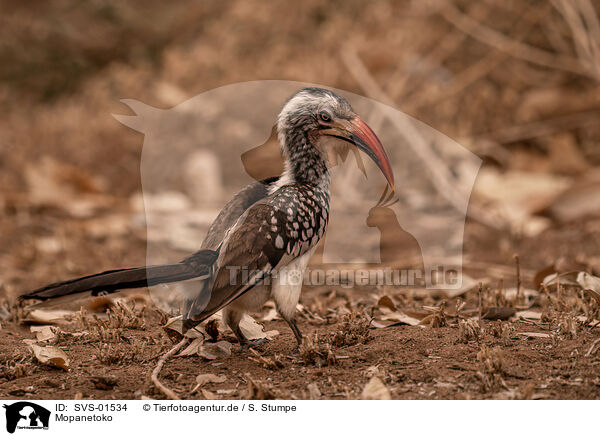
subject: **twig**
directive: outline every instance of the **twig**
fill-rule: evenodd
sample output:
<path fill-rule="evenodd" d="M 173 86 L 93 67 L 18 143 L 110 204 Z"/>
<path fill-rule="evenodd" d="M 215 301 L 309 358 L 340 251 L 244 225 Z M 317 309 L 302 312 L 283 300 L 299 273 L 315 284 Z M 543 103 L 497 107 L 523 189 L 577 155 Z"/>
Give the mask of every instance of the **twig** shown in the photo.
<path fill-rule="evenodd" d="M 600 111 L 595 110 L 588 111 L 570 114 L 539 121 L 535 121 L 518 125 L 506 127 L 489 133 L 480 135 L 479 138 L 484 138 L 493 140 L 502 143 L 509 143 L 549 135 L 558 132 L 584 126 L 588 124 L 596 123 L 600 115 Z"/>
<path fill-rule="evenodd" d="M 516 304 L 519 304 L 521 295 L 521 285 L 522 285 L 521 281 L 520 262 L 519 255 L 515 253 L 514 257 L 516 265 L 516 271 L 517 289 L 516 300 Z"/>
<path fill-rule="evenodd" d="M 492 51 L 484 57 L 471 65 L 452 78 L 449 84 L 445 86 L 442 90 L 431 92 L 426 91 L 420 94 L 416 94 L 411 98 L 408 99 L 403 103 L 412 110 L 416 110 L 432 104 L 438 103 L 442 100 L 454 96 L 473 83 L 485 76 L 504 60 L 505 55 Z"/>
<path fill-rule="evenodd" d="M 595 74 L 600 79 L 600 23 L 596 12 L 592 4 L 589 0 L 580 0 L 575 2 L 570 0 L 552 0 L 551 2 L 563 18 L 571 30 L 572 38 L 576 52 L 582 66 Z"/>
<path fill-rule="evenodd" d="M 600 338 L 597 338 L 592 344 L 589 349 L 586 353 L 585 356 L 588 357 L 592 354 L 597 344 L 600 343 Z"/>
<path fill-rule="evenodd" d="M 482 326 L 482 301 L 483 283 L 481 282 L 479 283 L 478 294 L 478 313 L 479 325 Z"/>
<path fill-rule="evenodd" d="M 263 365 L 266 369 L 276 370 L 282 368 L 283 364 L 277 359 L 273 360 L 265 357 L 261 355 L 255 350 L 253 348 L 249 348 L 250 353 L 252 353 L 254 357 L 248 355 L 248 359 L 255 362 Z"/>
<path fill-rule="evenodd" d="M 518 319 L 518 322 L 525 323 L 525 324 L 538 326 L 542 325 L 542 324 L 535 321 L 526 319 L 521 317 L 521 318 Z"/>
<path fill-rule="evenodd" d="M 406 69 L 404 65 L 399 65 L 391 77 L 395 77 L 400 76 L 398 80 L 393 80 L 386 89 L 387 92 L 392 98 L 411 101 L 415 98 L 409 95 L 420 92 L 425 87 L 419 86 L 422 81 L 427 80 L 431 77 L 431 73 L 437 69 L 441 68 L 445 60 L 453 54 L 462 44 L 466 40 L 468 35 L 455 29 L 452 29 L 439 39 L 439 43 L 435 45 L 429 53 L 425 53 L 417 62 L 419 75 L 412 75 Z M 479 3 L 475 3 L 469 12 L 478 19 L 485 19 L 490 9 L 483 6 Z M 407 90 L 410 78 L 410 90 Z"/>
<path fill-rule="evenodd" d="M 598 78 L 594 73 L 583 67 L 577 58 L 552 53 L 510 38 L 497 31 L 483 25 L 461 12 L 449 2 L 442 11 L 443 18 L 464 32 L 483 43 L 505 52 L 514 57 L 533 63 L 552 69 L 558 69 L 596 79 Z"/>
<path fill-rule="evenodd" d="M 172 400 L 181 400 L 176 393 L 162 384 L 158 379 L 159 374 L 163 366 L 167 360 L 175 354 L 189 342 L 189 338 L 185 337 L 184 338 L 160 358 L 158 362 L 151 375 L 151 379 L 156 388 L 160 390 L 168 398 Z"/>
<path fill-rule="evenodd" d="M 408 99 L 403 99 L 403 103 L 413 110 L 419 109 L 427 105 L 433 104 L 457 94 L 473 83 L 484 77 L 494 70 L 501 63 L 510 55 L 502 51 L 490 51 L 487 55 L 455 75 L 441 89 L 431 92 L 426 88 L 422 91 L 420 91 Z M 548 7 L 540 7 L 538 8 L 531 8 L 523 13 L 516 22 L 514 28 L 517 37 L 526 36 L 530 29 L 546 16 L 550 8 Z M 469 12 L 469 17 L 472 21 L 485 19 L 486 15 L 479 14 L 477 8 L 472 8 Z M 468 35 L 463 32 L 462 35 Z M 522 26 L 519 22 L 523 22 Z"/>

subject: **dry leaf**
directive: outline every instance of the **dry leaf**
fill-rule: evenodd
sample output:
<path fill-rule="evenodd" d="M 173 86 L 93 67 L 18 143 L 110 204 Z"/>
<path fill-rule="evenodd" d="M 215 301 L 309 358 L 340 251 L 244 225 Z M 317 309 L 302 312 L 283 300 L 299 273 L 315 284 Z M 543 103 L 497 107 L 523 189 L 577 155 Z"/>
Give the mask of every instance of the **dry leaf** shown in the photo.
<path fill-rule="evenodd" d="M 11 319 L 11 315 L 8 309 L 9 308 L 3 307 L 5 306 L 0 306 L 0 320 L 4 321 L 9 319 L 10 317 Z M 3 285 L 1 279 L 0 280 L 0 287 Z"/>
<path fill-rule="evenodd" d="M 111 298 L 104 296 L 99 296 L 97 297 L 92 297 L 88 300 L 87 308 L 90 312 L 97 313 L 105 313 L 108 309 L 112 309 L 115 305 L 115 303 Z"/>
<path fill-rule="evenodd" d="M 58 327 L 48 326 L 31 326 L 30 331 L 36 335 L 36 339 L 42 342 L 49 341 L 55 339 L 59 330 Z"/>
<path fill-rule="evenodd" d="M 261 318 L 261 321 L 272 321 L 276 319 L 279 319 L 280 317 L 276 309 L 274 308 L 270 308 L 268 312 L 265 316 Z"/>
<path fill-rule="evenodd" d="M 519 318 L 527 319 L 530 320 L 541 320 L 542 315 L 541 312 L 527 311 L 519 311 L 514 314 Z"/>
<path fill-rule="evenodd" d="M 566 273 L 560 273 L 562 274 L 554 273 L 549 275 L 543 279 L 542 283 L 545 287 L 549 288 L 556 285 L 558 283 L 562 285 L 578 286 L 577 277 L 578 272 L 568 272 Z"/>
<path fill-rule="evenodd" d="M 29 344 L 35 356 L 41 363 L 50 365 L 55 366 L 64 370 L 68 372 L 70 365 L 70 361 L 67 355 L 60 349 L 56 347 L 50 346 L 43 347 L 35 344 Z"/>
<path fill-rule="evenodd" d="M 101 390 L 111 390 L 118 385 L 118 378 L 114 376 L 91 376 L 90 380 L 94 385 L 95 388 Z"/>
<path fill-rule="evenodd" d="M 549 338 L 552 336 L 551 335 L 547 333 L 533 332 L 520 332 L 517 334 L 530 338 Z"/>
<path fill-rule="evenodd" d="M 559 221 L 571 221 L 582 217 L 600 214 L 600 171 L 597 169 L 590 171 L 583 177 L 578 180 L 568 189 L 560 194 L 546 210 L 547 214 Z"/>
<path fill-rule="evenodd" d="M 212 360 L 216 359 L 220 357 L 226 357 L 231 355 L 232 343 L 225 341 L 220 341 L 216 343 L 204 343 L 200 348 L 197 354 L 202 357 L 208 360 Z"/>
<path fill-rule="evenodd" d="M 206 384 L 211 383 L 223 383 L 227 379 L 225 375 L 218 376 L 214 374 L 201 374 L 196 377 L 197 384 L 190 393 L 194 393 L 200 388 Z"/>
<path fill-rule="evenodd" d="M 28 324 L 52 324 L 67 323 L 74 319 L 75 312 L 66 310 L 50 310 L 36 309 L 29 312 L 27 316 L 22 322 Z"/>
<path fill-rule="evenodd" d="M 170 318 L 167 322 L 163 327 L 163 329 L 168 329 L 176 332 L 185 337 L 193 339 L 198 338 L 202 338 L 208 337 L 208 335 L 203 327 L 199 325 L 189 330 L 183 335 L 183 326 L 182 315 L 176 317 Z"/>
<path fill-rule="evenodd" d="M 600 278 L 597 277 L 585 272 L 580 272 L 577 276 L 576 282 L 582 287 L 582 289 L 594 298 L 596 302 L 600 304 Z"/>
<path fill-rule="evenodd" d="M 77 217 L 90 216 L 100 207 L 107 207 L 112 203 L 111 198 L 97 194 L 102 191 L 101 183 L 90 176 L 89 172 L 84 172 L 80 168 L 62 163 L 45 156 L 41 161 L 29 163 L 25 168 L 25 177 L 28 187 L 30 202 L 39 205 L 47 205 L 60 208 Z"/>
<path fill-rule="evenodd" d="M 464 294 L 471 291 L 478 289 L 480 283 L 482 283 L 484 287 L 491 283 L 491 279 L 487 278 L 481 279 L 475 279 L 465 274 L 462 274 L 461 288 L 455 289 L 449 289 L 443 290 L 440 296 L 444 296 L 447 298 L 455 298 Z M 431 296 L 432 290 L 426 290 Z"/>
<path fill-rule="evenodd" d="M 203 395 L 206 400 L 218 400 L 219 398 L 219 396 L 205 389 L 201 389 L 201 391 Z"/>
<path fill-rule="evenodd" d="M 572 182 L 569 178 L 552 174 L 510 170 L 502 172 L 494 168 L 484 168 L 479 171 L 477 182 L 474 187 L 474 197 L 486 201 L 486 207 L 503 218 L 513 229 L 518 230 L 527 236 L 533 237 L 548 227 L 552 223 L 549 219 L 535 215 L 551 205 L 560 193 L 567 189 Z"/>
<path fill-rule="evenodd" d="M 377 304 L 381 307 L 385 307 L 391 310 L 391 311 L 395 311 L 397 310 L 396 306 L 393 301 L 389 296 L 385 295 L 379 299 Z"/>
<path fill-rule="evenodd" d="M 385 328 L 390 327 L 396 325 L 402 325 L 401 323 L 383 324 L 378 322 L 374 320 L 373 319 L 369 325 L 370 328 Z"/>
<path fill-rule="evenodd" d="M 591 296 L 600 304 L 600 278 L 583 271 L 574 271 L 561 274 L 555 273 L 544 278 L 543 285 L 550 289 L 558 284 L 563 285 L 575 286 L 579 287 L 585 291 Z"/>
<path fill-rule="evenodd" d="M 207 383 L 221 383 L 225 382 L 227 378 L 226 377 L 225 375 L 218 376 L 214 374 L 201 374 L 196 377 L 196 382 L 201 385 L 203 385 Z"/>
<path fill-rule="evenodd" d="M 241 321 L 239 325 L 242 332 L 246 338 L 250 340 L 261 339 L 270 339 L 278 334 L 280 332 L 273 330 L 265 333 L 263 326 L 261 325 L 249 315 L 245 314 Z"/>
<path fill-rule="evenodd" d="M 483 319 L 490 320 L 506 320 L 515 314 L 515 309 L 510 307 L 489 307 L 486 312 L 483 316 Z"/>
<path fill-rule="evenodd" d="M 552 274 L 557 273 L 556 269 L 555 264 L 551 264 L 537 271 L 535 275 L 533 280 L 534 286 L 537 290 L 540 288 L 545 278 Z"/>
<path fill-rule="evenodd" d="M 389 320 L 396 321 L 392 325 L 396 326 L 397 325 L 403 325 L 401 324 L 414 326 L 420 324 L 420 320 L 409 316 L 401 312 L 396 311 L 386 314 L 381 317 L 384 320 Z"/>
<path fill-rule="evenodd" d="M 580 315 L 576 317 L 576 320 L 582 323 L 583 324 L 590 326 L 592 326 L 600 324 L 600 321 L 596 319 L 591 319 L 586 316 L 582 315 Z"/>
<path fill-rule="evenodd" d="M 314 400 L 319 399 L 322 395 L 316 383 L 312 383 L 307 386 L 310 400 Z"/>
<path fill-rule="evenodd" d="M 263 326 L 258 323 L 249 315 L 245 315 L 240 322 L 240 327 L 245 336 L 249 339 L 271 339 L 280 333 L 276 330 L 264 331 Z M 169 319 L 163 327 L 167 331 L 172 331 L 182 336 L 183 326 L 182 317 L 178 316 Z M 199 325 L 185 332 L 185 336 L 192 339 L 201 338 L 211 338 L 204 325 Z M 218 328 L 221 333 L 229 329 L 223 324 L 221 311 L 208 318 L 208 321 L 217 321 Z M 194 354 L 194 352 L 184 352 L 179 355 L 187 355 Z"/>
<path fill-rule="evenodd" d="M 365 387 L 361 395 L 362 399 L 369 400 L 391 400 L 391 395 L 389 389 L 385 385 L 378 377 L 372 377 Z"/>

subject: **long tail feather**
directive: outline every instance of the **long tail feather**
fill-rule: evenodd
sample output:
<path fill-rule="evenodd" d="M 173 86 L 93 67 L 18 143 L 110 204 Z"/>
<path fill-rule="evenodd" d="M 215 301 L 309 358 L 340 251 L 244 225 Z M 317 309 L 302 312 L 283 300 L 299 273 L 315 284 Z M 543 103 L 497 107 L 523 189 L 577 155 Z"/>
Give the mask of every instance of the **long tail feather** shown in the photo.
<path fill-rule="evenodd" d="M 159 284 L 176 282 L 211 275 L 212 266 L 219 253 L 211 250 L 202 250 L 178 263 L 172 264 L 113 270 L 56 283 L 51 284 L 20 296 L 22 300 L 34 299 L 45 300 L 86 292 L 90 292 L 92 296 L 108 294 L 119 290 L 152 286 Z"/>

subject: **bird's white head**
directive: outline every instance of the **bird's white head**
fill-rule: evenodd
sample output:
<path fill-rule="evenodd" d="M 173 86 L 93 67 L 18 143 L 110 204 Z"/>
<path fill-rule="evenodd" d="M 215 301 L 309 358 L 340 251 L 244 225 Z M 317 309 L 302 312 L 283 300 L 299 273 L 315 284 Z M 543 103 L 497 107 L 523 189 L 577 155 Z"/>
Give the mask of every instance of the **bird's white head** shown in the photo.
<path fill-rule="evenodd" d="M 380 169 L 393 189 L 394 185 L 394 178 L 389 159 L 379 139 L 370 127 L 356 114 L 347 100 L 331 91 L 320 88 L 304 88 L 296 93 L 287 101 L 279 115 L 277 124 L 279 141 L 281 145 L 286 167 L 286 173 L 296 181 L 305 182 L 318 178 L 327 172 L 326 163 L 326 138 L 332 138 L 350 143 L 367 154 Z"/>

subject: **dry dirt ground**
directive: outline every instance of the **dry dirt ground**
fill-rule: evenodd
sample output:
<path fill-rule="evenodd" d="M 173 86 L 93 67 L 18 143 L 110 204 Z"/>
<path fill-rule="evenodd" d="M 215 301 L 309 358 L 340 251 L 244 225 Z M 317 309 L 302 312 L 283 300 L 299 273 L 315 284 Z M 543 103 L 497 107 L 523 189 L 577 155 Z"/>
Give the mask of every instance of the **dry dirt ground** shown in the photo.
<path fill-rule="evenodd" d="M 548 399 L 594 399 L 599 397 L 598 358 L 585 356 L 591 342 L 600 335 L 596 332 L 586 333 L 573 340 L 564 340 L 555 345 L 548 339 L 518 337 L 517 332 L 526 331 L 548 332 L 548 328 L 514 322 L 515 334 L 506 342 L 487 334 L 481 341 L 460 342 L 458 328 L 444 327 L 433 330 L 404 326 L 370 331 L 369 343 L 333 349 L 338 358 L 336 365 L 320 367 L 303 363 L 301 356 L 290 354 L 294 339 L 281 321 L 267 323 L 267 327 L 281 330 L 282 334 L 261 349 L 261 354 L 268 357 L 279 355 L 283 368 L 273 370 L 248 359 L 249 352 L 235 353 L 216 362 L 197 357 L 175 358 L 168 362 L 162 374 L 163 382 L 185 399 L 205 399 L 201 391 L 191 394 L 199 374 L 215 374 L 227 378 L 223 383 L 202 386 L 223 399 L 268 398 L 310 398 L 308 384 L 315 384 L 325 399 L 359 399 L 364 387 L 373 374 L 379 375 L 395 399 L 541 398 Z M 101 363 L 92 344 L 64 341 L 61 345 L 75 363 L 69 373 L 33 363 L 22 340 L 29 330 L 11 325 L 3 331 L 2 353 L 16 361 L 22 361 L 27 367 L 27 375 L 1 384 L 0 394 L 4 398 L 73 399 L 78 395 L 86 399 L 138 399 L 143 395 L 162 399 L 146 379 L 156 363 L 158 353 L 167 347 L 160 328 L 124 331 L 126 339 L 113 346 L 113 353 L 126 355 L 121 361 L 110 365 Z M 499 346 L 502 350 L 502 384 L 489 388 L 477 358 L 483 344 L 489 347 Z M 326 334 L 336 331 L 337 324 L 319 327 L 300 322 L 303 332 Z M 146 347 L 145 352 L 132 356 L 131 344 L 133 340 L 147 342 L 150 337 L 159 344 Z M 96 377 L 115 378 L 116 385 L 108 389 L 94 381 Z M 263 393 L 249 394 L 248 377 L 265 389 Z"/>
<path fill-rule="evenodd" d="M 379 376 L 395 399 L 458 399 L 481 398 L 593 399 L 600 397 L 599 359 L 596 355 L 586 356 L 591 343 L 600 336 L 598 331 L 582 332 L 574 339 L 531 338 L 520 336 L 519 332 L 552 332 L 548 324 L 532 325 L 528 322 L 509 323 L 514 329 L 506 340 L 490 333 L 500 322 L 486 322 L 482 339 L 465 342 L 461 340 L 458 328 L 451 326 L 432 329 L 413 326 L 402 326 L 370 330 L 367 342 L 345 347 L 333 347 L 332 351 L 336 357 L 335 364 L 320 367 L 304 360 L 301 354 L 291 354 L 295 340 L 282 321 L 265 322 L 267 328 L 281 331 L 280 335 L 260 349 L 260 354 L 272 360 L 279 359 L 282 368 L 268 369 L 260 363 L 249 359 L 250 352 L 233 352 L 231 356 L 209 361 L 197 356 L 176 358 L 168 361 L 162 373 L 163 382 L 185 399 L 205 399 L 202 390 L 192 393 L 198 374 L 213 374 L 226 377 L 223 383 L 206 385 L 202 387 L 222 399 L 269 398 L 312 398 L 309 385 L 315 384 L 324 399 L 360 399 L 364 387 L 373 375 Z M 172 345 L 156 322 L 158 317 L 148 317 L 149 328 L 122 331 L 118 342 L 112 343 L 110 353 L 116 362 L 102 362 L 97 344 L 75 340 L 62 340 L 59 345 L 72 359 L 72 368 L 69 372 L 36 363 L 21 339 L 32 336 L 27 328 L 10 323 L 3 326 L 1 350 L 4 361 L 0 397 L 5 398 L 71 399 L 139 399 L 142 395 L 163 399 L 147 379 L 156 364 L 158 355 Z M 501 349 L 500 367 L 487 372 L 478 356 L 483 347 Z M 339 331 L 339 323 L 317 327 L 303 320 L 298 324 L 305 334 L 327 335 Z M 20 363 L 26 373 L 15 379 L 13 366 Z M 249 390 L 250 379 L 260 387 L 258 392 Z M 106 386 L 98 377 L 114 381 L 115 386 Z M 134 344 L 147 344 L 141 352 L 134 350 Z M 231 335 L 226 340 L 235 341 Z"/>
<path fill-rule="evenodd" d="M 160 376 L 163 383 L 184 399 L 298 398 L 355 399 L 371 395 L 403 399 L 467 399 L 471 398 L 530 399 L 592 399 L 600 397 L 599 355 L 596 351 L 600 330 L 594 327 L 598 304 L 592 299 L 562 286 L 559 294 L 553 289 L 531 296 L 525 315 L 513 315 L 506 321 L 484 319 L 480 328 L 478 320 L 478 292 L 476 288 L 458 297 L 464 304 L 456 318 L 457 300 L 396 289 L 373 288 L 349 289 L 308 288 L 302 295 L 299 325 L 311 345 L 294 354 L 295 340 L 282 320 L 261 321 L 266 330 L 276 330 L 281 333 L 254 351 L 240 351 L 233 335 L 220 329 L 216 340 L 233 342 L 232 355 L 209 360 L 199 356 L 174 357 L 166 362 Z M 23 340 L 35 338 L 28 324 L 5 320 L 0 331 L 0 396 L 4 398 L 65 398 L 114 399 L 165 398 L 151 383 L 149 377 L 159 358 L 181 338 L 161 328 L 166 318 L 150 306 L 143 308 L 139 298 L 132 316 L 120 315 L 120 321 L 106 328 L 101 340 L 98 326 L 107 322 L 103 314 L 99 325 L 88 309 L 86 325 L 77 320 L 59 324 L 62 334 L 52 342 L 67 354 L 71 362 L 69 372 L 37 362 Z M 568 256 L 568 241 L 585 226 L 598 225 L 598 221 L 585 221 L 556 228 L 541 238 L 547 249 L 561 247 Z M 396 325 L 376 329 L 391 312 L 382 296 L 387 296 L 397 309 L 418 319 L 433 314 L 420 322 L 425 325 Z M 535 244 L 519 241 L 523 275 L 541 267 L 539 238 Z M 481 303 L 484 314 L 494 307 L 512 308 L 520 303 L 501 297 L 494 283 L 484 290 Z M 592 255 L 599 241 L 589 238 L 577 245 L 579 259 Z M 500 268 L 499 259 L 467 251 L 467 256 L 472 255 L 492 270 Z M 383 392 L 363 393 L 366 384 L 376 376 L 386 388 Z M 199 374 L 222 376 L 217 383 L 209 382 L 196 389 Z M 504 278 L 507 289 L 515 278 L 507 265 Z M 468 238 L 475 238 L 477 224 L 471 224 Z M 476 246 L 487 254 L 486 241 L 478 241 Z M 487 244 L 495 243 L 497 235 L 488 235 Z M 428 306 L 444 307 L 444 311 L 425 310 Z M 531 289 L 532 285 L 523 277 L 523 289 Z M 476 278 L 483 273 L 470 269 L 466 270 Z M 254 317 L 260 320 L 268 312 L 268 308 Z M 68 335 L 84 331 L 90 334 L 79 337 Z"/>

